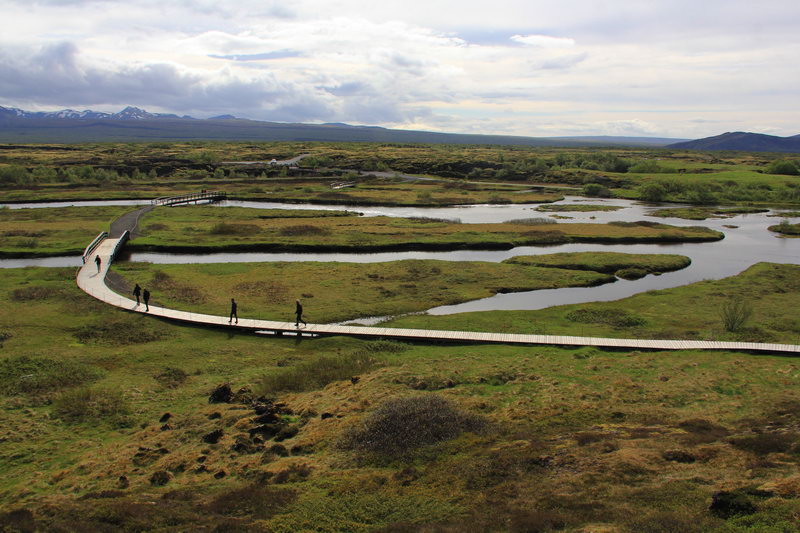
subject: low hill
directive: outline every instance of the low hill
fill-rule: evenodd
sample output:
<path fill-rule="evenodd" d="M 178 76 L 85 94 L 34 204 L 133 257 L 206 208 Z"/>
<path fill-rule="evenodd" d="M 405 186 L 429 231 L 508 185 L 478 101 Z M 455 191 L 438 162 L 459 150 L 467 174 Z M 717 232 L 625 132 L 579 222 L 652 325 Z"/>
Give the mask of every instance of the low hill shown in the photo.
<path fill-rule="evenodd" d="M 354 126 L 340 123 L 328 124 L 279 123 L 241 119 L 227 115 L 204 119 L 163 114 L 153 114 L 141 109 L 129 107 L 119 113 L 65 110 L 54 112 L 29 112 L 18 109 L 0 107 L 0 143 L 68 143 L 114 141 L 122 142 L 139 141 L 208 140 L 231 141 L 314 141 L 475 144 L 575 147 L 588 146 L 665 146 L 677 139 L 658 139 L 631 137 L 570 137 L 548 138 L 496 135 L 457 134 L 407 130 L 397 130 L 371 126 Z"/>
<path fill-rule="evenodd" d="M 720 150 L 743 151 L 778 152 L 787 153 L 800 153 L 800 135 L 788 137 L 781 137 L 763 134 L 744 132 L 728 132 L 720 135 L 686 142 L 681 142 L 669 145 L 670 148 L 697 150 Z"/>

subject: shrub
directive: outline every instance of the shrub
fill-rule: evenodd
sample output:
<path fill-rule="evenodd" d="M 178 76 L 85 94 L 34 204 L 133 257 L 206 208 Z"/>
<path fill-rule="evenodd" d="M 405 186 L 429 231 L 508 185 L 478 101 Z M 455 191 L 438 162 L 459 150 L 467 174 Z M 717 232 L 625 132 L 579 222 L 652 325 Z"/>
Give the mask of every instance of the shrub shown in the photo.
<path fill-rule="evenodd" d="M 624 310 L 616 309 L 579 309 L 568 312 L 565 317 L 571 321 L 580 323 L 603 324 L 609 325 L 613 327 L 636 327 L 645 325 L 646 321 L 641 317 L 631 314 Z"/>
<path fill-rule="evenodd" d="M 86 365 L 70 360 L 58 360 L 40 357 L 31 357 L 24 355 L 3 359 L 0 363 L 0 393 L 9 395 L 16 394 L 41 394 L 79 385 L 95 380 L 100 376 L 99 372 Z"/>
<path fill-rule="evenodd" d="M 616 271 L 615 275 L 620 278 L 627 280 L 635 280 L 640 279 L 644 277 L 649 273 L 646 269 L 633 267 L 629 267 L 631 268 L 626 268 Z"/>
<path fill-rule="evenodd" d="M 168 388 L 176 388 L 183 384 L 188 377 L 187 373 L 181 369 L 177 368 L 167 367 L 161 372 L 153 377 L 161 386 Z"/>
<path fill-rule="evenodd" d="M 324 228 L 305 224 L 307 225 L 298 225 L 288 226 L 280 229 L 279 233 L 283 236 L 310 236 L 329 235 L 330 231 Z"/>
<path fill-rule="evenodd" d="M 260 383 L 261 394 L 274 394 L 284 391 L 290 391 L 299 392 L 319 389 L 332 382 L 347 379 L 377 367 L 380 363 L 368 353 L 363 351 L 358 351 L 350 354 L 332 357 L 320 357 L 286 369 L 277 373 L 265 376 Z"/>
<path fill-rule="evenodd" d="M 766 174 L 791 175 L 800 175 L 800 170 L 794 161 L 786 160 L 776 160 L 769 164 L 765 170 Z"/>
<path fill-rule="evenodd" d="M 166 330 L 161 324 L 153 321 L 146 321 L 137 316 L 109 316 L 92 323 L 76 328 L 73 334 L 80 343 L 91 343 L 107 345 L 125 345 L 145 343 L 163 339 L 166 335 Z"/>
<path fill-rule="evenodd" d="M 215 235 L 252 235 L 260 232 L 261 228 L 257 225 L 251 224 L 238 224 L 221 222 L 214 225 L 209 231 L 210 234 Z"/>
<path fill-rule="evenodd" d="M 116 427 L 130 427 L 131 423 L 130 416 L 131 412 L 120 391 L 85 387 L 65 392 L 53 402 L 53 416 L 70 423 L 78 423 L 93 420 L 102 420 Z"/>
<path fill-rule="evenodd" d="M 611 191 L 606 187 L 600 184 L 596 183 L 588 183 L 583 186 L 583 195 L 591 197 L 611 197 Z"/>
<path fill-rule="evenodd" d="M 740 330 L 751 316 L 753 311 L 752 304 L 748 301 L 738 297 L 729 300 L 721 306 L 719 313 L 726 331 L 731 332 L 736 332 Z"/>
<path fill-rule="evenodd" d="M 355 450 L 388 457 L 403 456 L 421 447 L 452 439 L 464 432 L 481 432 L 487 425 L 482 417 L 462 411 L 446 399 L 435 395 L 425 395 L 412 397 L 392 399 L 386 401 L 364 419 L 362 423 L 347 430 L 340 441 L 340 446 L 345 449 Z"/>
<path fill-rule="evenodd" d="M 509 220 L 503 223 L 509 224 L 530 225 L 540 225 L 555 224 L 558 222 L 552 218 L 540 217 L 530 217 L 532 218 L 516 219 Z"/>

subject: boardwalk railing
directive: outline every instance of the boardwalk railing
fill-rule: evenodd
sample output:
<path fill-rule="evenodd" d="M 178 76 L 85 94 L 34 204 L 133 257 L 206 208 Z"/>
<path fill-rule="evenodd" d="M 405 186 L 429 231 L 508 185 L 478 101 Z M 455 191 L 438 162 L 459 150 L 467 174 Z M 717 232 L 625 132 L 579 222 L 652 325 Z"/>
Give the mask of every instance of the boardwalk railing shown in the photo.
<path fill-rule="evenodd" d="M 183 195 L 157 198 L 151 201 L 152 205 L 167 205 L 165 206 L 202 201 L 220 201 L 226 199 L 227 193 L 223 191 L 203 191 L 196 193 L 191 193 Z"/>
<path fill-rule="evenodd" d="M 101 242 L 109 236 L 108 232 L 103 231 L 99 234 L 86 248 L 82 256 L 82 261 L 85 265 L 87 259 L 93 252 Z"/>
<path fill-rule="evenodd" d="M 109 263 L 113 262 L 118 252 L 125 244 L 130 238 L 130 231 L 126 230 L 124 232 L 115 245 L 109 259 Z"/>

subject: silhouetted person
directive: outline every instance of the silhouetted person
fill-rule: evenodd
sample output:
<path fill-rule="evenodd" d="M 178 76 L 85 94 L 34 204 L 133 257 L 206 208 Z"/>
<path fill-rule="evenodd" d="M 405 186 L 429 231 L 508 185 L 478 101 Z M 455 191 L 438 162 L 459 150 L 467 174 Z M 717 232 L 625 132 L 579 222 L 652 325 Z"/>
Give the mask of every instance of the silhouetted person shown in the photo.
<path fill-rule="evenodd" d="M 101 264 L 102 262 L 100 256 L 98 255 L 100 254 L 96 255 L 95 261 L 97 268 L 97 272 L 99 273 L 101 269 Z"/>
<path fill-rule="evenodd" d="M 235 323 L 238 324 L 237 305 L 237 304 L 233 298 L 231 298 L 231 309 L 230 313 L 229 324 L 235 319 Z"/>
<path fill-rule="evenodd" d="M 144 288 L 143 295 L 142 293 L 144 303 L 146 306 L 146 312 L 149 312 L 149 304 L 150 294 L 149 290 L 145 289 Z"/>
<path fill-rule="evenodd" d="M 297 300 L 296 301 L 296 312 L 295 310 L 296 318 L 296 322 L 295 326 L 299 328 L 299 322 L 303 322 L 304 325 L 307 325 L 306 321 L 302 319 L 303 311 L 303 307 L 299 299 Z"/>
<path fill-rule="evenodd" d="M 137 283 L 134 288 L 132 293 L 136 298 L 137 306 L 141 304 L 140 303 L 141 288 Z"/>

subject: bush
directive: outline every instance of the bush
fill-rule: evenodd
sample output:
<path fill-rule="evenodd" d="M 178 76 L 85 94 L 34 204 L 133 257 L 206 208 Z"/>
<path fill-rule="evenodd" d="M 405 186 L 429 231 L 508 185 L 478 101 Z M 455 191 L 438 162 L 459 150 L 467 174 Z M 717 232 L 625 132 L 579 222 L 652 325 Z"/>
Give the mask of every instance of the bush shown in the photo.
<path fill-rule="evenodd" d="M 280 229 L 279 233 L 283 236 L 310 236 L 329 235 L 330 231 L 326 229 L 311 225 L 295 225 L 289 226 Z"/>
<path fill-rule="evenodd" d="M 800 175 L 800 170 L 796 162 L 788 160 L 776 160 L 769 164 L 765 170 L 765 173 L 769 174 L 788 175 Z"/>
<path fill-rule="evenodd" d="M 421 447 L 452 439 L 464 432 L 479 432 L 486 428 L 486 422 L 482 417 L 462 411 L 446 399 L 435 395 L 419 396 L 387 400 L 364 419 L 362 423 L 346 431 L 340 441 L 340 446 L 345 449 L 355 450 L 377 455 L 389 457 L 403 456 Z"/>
<path fill-rule="evenodd" d="M 39 394 L 57 391 L 64 388 L 76 386 L 93 381 L 99 377 L 100 373 L 89 366 L 70 360 L 56 360 L 48 358 L 38 357 L 34 358 L 24 355 L 0 360 L 0 394 Z"/>
<path fill-rule="evenodd" d="M 557 221 L 553 219 L 544 217 L 530 217 L 532 218 L 517 219 L 509 220 L 503 223 L 509 224 L 530 225 L 541 225 L 556 224 Z"/>
<path fill-rule="evenodd" d="M 641 317 L 631 314 L 624 310 L 614 309 L 579 309 L 568 312 L 565 317 L 571 321 L 580 323 L 601 324 L 605 324 L 614 327 L 636 327 L 645 325 L 646 321 Z"/>
<path fill-rule="evenodd" d="M 260 232 L 262 230 L 259 226 L 252 224 L 236 224 L 221 222 L 214 225 L 209 231 L 210 234 L 215 235 L 252 235 Z"/>
<path fill-rule="evenodd" d="M 640 279 L 648 275 L 649 272 L 645 269 L 641 268 L 632 267 L 626 268 L 616 271 L 615 275 L 620 278 L 627 280 L 635 280 Z"/>
<path fill-rule="evenodd" d="M 751 316 L 753 311 L 752 304 L 748 301 L 738 297 L 730 300 L 723 304 L 720 309 L 720 314 L 725 330 L 729 332 L 736 332 L 740 330 Z"/>
<path fill-rule="evenodd" d="M 611 197 L 611 191 L 606 187 L 600 184 L 596 183 L 589 183 L 583 186 L 583 195 L 591 197 Z"/>
<path fill-rule="evenodd" d="M 94 389 L 85 387 L 66 392 L 56 399 L 53 405 L 53 416 L 70 423 L 77 423 L 95 420 L 102 420 L 116 427 L 130 427 L 131 423 L 130 416 L 131 412 L 120 391 L 104 389 Z"/>
<path fill-rule="evenodd" d="M 269 395 L 284 391 L 292 391 L 297 392 L 321 389 L 326 385 L 332 382 L 347 379 L 376 368 L 380 363 L 366 351 L 359 351 L 350 354 L 333 357 L 322 357 L 305 362 L 277 373 L 265 376 L 260 383 L 261 394 Z"/>
<path fill-rule="evenodd" d="M 168 388 L 176 388 L 183 384 L 188 377 L 187 373 L 181 369 L 177 368 L 167 367 L 161 372 L 153 377 L 161 386 Z"/>

